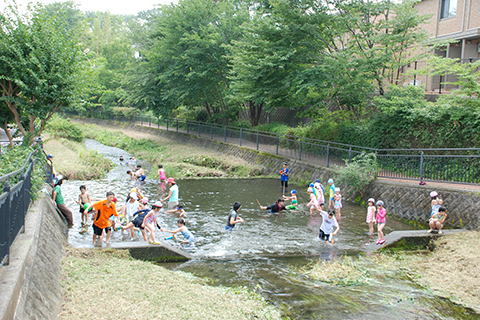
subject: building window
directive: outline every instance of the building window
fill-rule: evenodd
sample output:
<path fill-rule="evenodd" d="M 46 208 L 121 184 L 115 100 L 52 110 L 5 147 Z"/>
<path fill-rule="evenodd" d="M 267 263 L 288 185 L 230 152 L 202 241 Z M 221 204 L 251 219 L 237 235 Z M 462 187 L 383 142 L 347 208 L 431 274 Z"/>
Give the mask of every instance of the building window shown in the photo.
<path fill-rule="evenodd" d="M 441 14 L 441 18 L 447 18 L 456 16 L 457 4 L 457 0 L 442 0 Z"/>

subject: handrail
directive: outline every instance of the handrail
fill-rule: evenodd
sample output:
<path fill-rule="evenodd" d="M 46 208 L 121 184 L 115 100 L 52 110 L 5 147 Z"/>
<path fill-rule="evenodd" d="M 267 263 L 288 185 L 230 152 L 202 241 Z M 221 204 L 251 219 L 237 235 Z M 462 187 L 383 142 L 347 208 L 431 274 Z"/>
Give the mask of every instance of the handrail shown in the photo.
<path fill-rule="evenodd" d="M 21 168 L 13 172 L 7 174 L 1 177 L 0 176 L 0 181 L 3 181 L 18 174 L 25 169 L 25 168 L 30 161 L 33 154 L 37 152 L 36 151 L 32 151 L 27 158 L 25 162 Z"/>

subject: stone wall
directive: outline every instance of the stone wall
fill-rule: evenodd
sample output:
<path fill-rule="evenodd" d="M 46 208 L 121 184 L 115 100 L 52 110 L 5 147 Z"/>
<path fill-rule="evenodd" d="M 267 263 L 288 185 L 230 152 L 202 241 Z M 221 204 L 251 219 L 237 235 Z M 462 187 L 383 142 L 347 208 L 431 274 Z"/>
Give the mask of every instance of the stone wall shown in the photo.
<path fill-rule="evenodd" d="M 25 232 L 18 236 L 11 250 L 11 260 L 8 266 L 2 267 L 0 289 L 1 294 L 0 301 L 0 319 L 57 319 L 60 310 L 62 297 L 61 278 L 61 262 L 63 255 L 63 249 L 67 242 L 68 236 L 68 230 L 65 219 L 57 211 L 50 196 L 43 191 L 38 198 L 32 205 L 26 217 Z M 50 188 L 46 185 L 45 190 L 50 193 Z"/>
<path fill-rule="evenodd" d="M 326 181 L 330 178 L 335 179 L 335 174 L 331 168 L 327 168 L 316 164 L 266 153 L 222 142 L 213 141 L 193 135 L 130 124 L 105 120 L 91 119 L 81 119 L 80 121 L 90 122 L 117 128 L 132 128 L 136 130 L 153 133 L 180 143 L 192 144 L 201 148 L 206 148 L 220 153 L 238 157 L 250 163 L 263 166 L 263 174 L 277 174 L 284 161 L 288 161 L 292 179 L 306 182 L 319 178 L 326 187 Z M 380 199 L 384 201 L 389 215 L 425 225 L 430 216 L 431 208 L 430 192 L 434 190 L 429 186 L 421 186 L 416 183 L 404 183 L 394 180 L 382 180 L 373 181 L 367 189 L 363 197 L 364 203 L 369 198 Z M 480 228 L 480 192 L 460 190 L 453 187 L 435 188 L 439 194 L 448 210 L 448 218 L 445 227 L 475 229 Z M 344 196 L 349 190 L 347 186 L 342 186 Z"/>
<path fill-rule="evenodd" d="M 370 184 L 363 198 L 364 203 L 370 198 L 384 201 L 388 214 L 403 219 L 422 224 L 426 224 L 430 217 L 431 209 L 431 203 L 430 192 L 434 190 L 438 192 L 440 198 L 444 200 L 444 205 L 447 209 L 448 218 L 445 223 L 445 227 L 455 228 L 478 229 L 480 226 L 480 193 L 473 191 L 468 191 L 445 187 L 437 187 L 421 186 L 417 184 L 413 184 L 404 183 L 393 180 L 376 180 Z"/>

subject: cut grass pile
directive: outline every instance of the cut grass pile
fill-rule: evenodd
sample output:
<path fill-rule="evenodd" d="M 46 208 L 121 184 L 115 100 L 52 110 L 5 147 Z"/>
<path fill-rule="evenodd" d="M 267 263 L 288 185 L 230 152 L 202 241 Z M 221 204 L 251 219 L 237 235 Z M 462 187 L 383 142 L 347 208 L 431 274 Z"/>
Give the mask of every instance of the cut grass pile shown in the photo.
<path fill-rule="evenodd" d="M 134 154 L 137 159 L 141 159 L 150 163 L 156 169 L 161 163 L 166 172 L 167 176 L 172 176 L 176 178 L 189 177 L 250 177 L 262 175 L 262 167 L 257 165 L 252 165 L 243 160 L 236 157 L 225 155 L 188 144 L 184 144 L 150 133 L 128 129 L 116 130 L 110 127 L 90 124 L 85 124 L 83 129 L 87 137 L 98 141 L 106 145 L 120 148 L 125 150 L 130 153 Z M 147 172 L 147 177 L 151 179 L 158 173 L 154 169 L 153 172 Z"/>
<path fill-rule="evenodd" d="M 60 318 L 65 319 L 209 319 L 280 319 L 280 314 L 274 307 L 269 305 L 258 295 L 243 288 L 228 289 L 223 287 L 213 287 L 206 285 L 207 281 L 182 272 L 174 272 L 152 263 L 132 259 L 126 250 L 75 249 L 66 247 L 66 256 L 63 260 L 62 283 L 64 292 L 62 308 Z"/>

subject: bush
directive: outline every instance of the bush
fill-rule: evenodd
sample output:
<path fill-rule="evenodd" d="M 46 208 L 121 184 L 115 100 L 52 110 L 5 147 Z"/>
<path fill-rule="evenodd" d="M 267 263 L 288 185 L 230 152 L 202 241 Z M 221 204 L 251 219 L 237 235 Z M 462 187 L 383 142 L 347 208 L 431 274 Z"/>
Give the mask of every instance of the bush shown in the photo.
<path fill-rule="evenodd" d="M 48 122 L 46 128 L 47 132 L 55 136 L 75 141 L 81 142 L 85 139 L 85 135 L 82 130 L 80 125 L 72 123 L 69 119 L 65 119 L 55 114 Z"/>
<path fill-rule="evenodd" d="M 334 166 L 334 170 L 338 175 L 336 179 L 336 184 L 346 186 L 353 191 L 352 197 L 358 192 L 363 196 L 365 192 L 365 187 L 374 179 L 375 179 L 379 171 L 379 167 L 377 163 L 376 156 L 374 153 L 362 153 L 356 157 L 349 163 L 345 160 L 346 164 L 345 167 Z"/>

